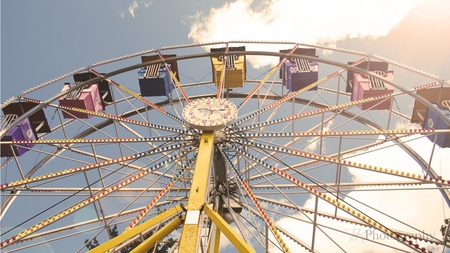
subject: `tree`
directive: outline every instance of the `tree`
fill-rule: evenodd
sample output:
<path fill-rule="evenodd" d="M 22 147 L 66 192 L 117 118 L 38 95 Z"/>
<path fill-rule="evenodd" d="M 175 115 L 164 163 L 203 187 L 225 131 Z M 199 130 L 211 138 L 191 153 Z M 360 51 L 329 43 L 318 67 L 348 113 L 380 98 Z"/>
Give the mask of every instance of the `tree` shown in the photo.
<path fill-rule="evenodd" d="M 90 250 L 98 246 L 99 245 L 98 240 L 94 237 L 89 243 L 88 241 L 90 240 L 86 239 L 85 241 L 86 247 Z"/>
<path fill-rule="evenodd" d="M 448 218 L 444 220 L 445 225 L 441 225 L 441 230 L 440 228 L 442 236 L 445 236 L 449 222 L 450 222 L 450 219 Z M 450 235 L 447 235 L 447 242 L 450 242 Z"/>

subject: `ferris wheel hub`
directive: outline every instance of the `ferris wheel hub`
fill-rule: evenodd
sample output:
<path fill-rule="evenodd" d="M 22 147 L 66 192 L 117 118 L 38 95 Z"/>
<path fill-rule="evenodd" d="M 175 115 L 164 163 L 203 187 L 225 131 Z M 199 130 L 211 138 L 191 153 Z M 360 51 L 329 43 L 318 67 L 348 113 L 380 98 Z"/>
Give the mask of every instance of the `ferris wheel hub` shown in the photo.
<path fill-rule="evenodd" d="M 214 130 L 221 129 L 227 126 L 233 122 L 237 117 L 237 107 L 230 101 L 225 99 L 215 98 L 203 98 L 191 101 L 183 110 L 183 117 L 191 127 L 198 129 L 205 130 Z"/>

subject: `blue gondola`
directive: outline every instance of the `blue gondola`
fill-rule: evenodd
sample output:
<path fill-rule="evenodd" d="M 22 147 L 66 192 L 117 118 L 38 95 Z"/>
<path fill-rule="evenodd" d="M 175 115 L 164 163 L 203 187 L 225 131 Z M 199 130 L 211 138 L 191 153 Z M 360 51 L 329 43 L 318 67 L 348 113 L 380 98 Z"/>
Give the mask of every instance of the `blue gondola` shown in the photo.
<path fill-rule="evenodd" d="M 141 94 L 141 96 L 168 96 L 171 91 L 172 91 L 174 87 L 174 83 L 173 79 L 170 74 L 166 68 L 163 64 L 154 64 L 140 69 L 138 73 L 139 73 L 139 83 Z"/>
<path fill-rule="evenodd" d="M 450 87 L 442 87 L 438 88 L 434 88 L 422 89 L 417 90 L 417 95 L 419 95 L 428 101 L 432 103 L 438 104 L 442 103 L 442 101 L 446 100 L 450 100 Z M 424 121 L 426 116 L 427 106 L 418 100 L 416 99 L 414 103 L 413 111 L 411 117 L 411 123 L 417 123 L 424 126 Z"/>
<path fill-rule="evenodd" d="M 165 64 L 160 62 L 161 63 L 155 63 L 139 69 L 138 73 L 139 77 L 139 83 L 141 94 L 141 96 L 146 96 L 150 97 L 157 96 L 168 96 L 174 88 L 174 80 L 171 75 L 169 71 L 165 66 Z M 164 60 L 175 75 L 178 81 L 179 79 L 178 70 L 178 66 L 176 61 L 174 61 L 169 59 L 177 56 L 175 55 L 163 55 Z M 155 55 L 153 56 L 142 56 L 141 58 L 143 63 L 148 62 L 161 60 L 159 55 Z"/>
<path fill-rule="evenodd" d="M 445 122 L 434 110 L 427 108 L 425 120 L 424 119 L 422 128 L 435 129 L 450 129 L 450 125 Z M 434 134 L 427 136 L 432 142 L 436 142 L 437 145 L 442 148 L 450 147 L 450 133 L 440 133 L 436 135 Z M 440 111 L 450 120 L 450 100 L 444 100 L 439 103 L 432 103 L 434 107 Z M 437 138 L 437 140 L 434 139 Z"/>

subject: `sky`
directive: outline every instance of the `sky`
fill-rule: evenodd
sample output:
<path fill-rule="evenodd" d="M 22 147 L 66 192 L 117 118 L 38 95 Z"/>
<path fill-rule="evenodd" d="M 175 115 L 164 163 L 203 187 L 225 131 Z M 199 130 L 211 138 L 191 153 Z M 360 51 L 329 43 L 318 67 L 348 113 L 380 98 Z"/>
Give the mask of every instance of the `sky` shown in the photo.
<path fill-rule="evenodd" d="M 275 1 L 271 7 L 267 8 L 271 1 L 196 1 L 192 2 L 162 1 L 50 1 L 16 1 L 4 0 L 2 4 L 1 59 L 2 63 L 1 90 L 1 100 L 3 101 L 34 85 L 47 81 L 62 74 L 98 61 L 148 49 L 197 42 L 237 39 L 250 40 L 298 41 L 331 45 L 385 56 L 440 75 L 444 79 L 449 79 L 445 69 L 449 62 L 447 46 L 449 18 L 447 14 L 450 9 L 448 2 L 435 0 L 419 1 L 396 1 L 396 5 L 388 1 L 360 1 L 359 6 L 346 1 L 314 1 L 314 4 L 305 4 L 303 0 L 295 4 L 285 0 Z M 373 17 L 365 14 L 369 12 L 365 9 L 376 10 Z M 389 8 L 380 8 L 385 2 L 389 3 Z M 307 20 L 312 21 L 307 26 L 301 25 Z M 241 28 L 237 30 L 235 22 L 240 22 Z M 354 15 L 343 15 L 347 12 L 358 13 Z"/>
<path fill-rule="evenodd" d="M 1 102 L 29 88 L 81 67 L 86 67 L 95 62 L 144 50 L 166 46 L 215 41 L 240 40 L 275 41 L 291 41 L 345 48 L 383 56 L 438 75 L 441 79 L 450 80 L 450 50 L 450 2 L 445 0 L 401 0 L 396 1 L 382 0 L 378 1 L 362 0 L 357 2 L 341 0 L 337 1 L 328 0 L 306 1 L 271 0 L 267 1 L 238 0 L 234 1 L 214 0 L 181 1 L 87 0 L 70 1 L 66 0 L 1 0 Z M 264 68 L 275 63 L 266 59 L 248 58 L 254 68 Z M 360 180 L 363 176 L 354 171 L 355 181 Z M 411 79 L 411 85 L 405 82 L 405 88 L 412 88 L 415 82 Z M 365 157 L 365 161 L 380 159 L 373 157 Z M 428 196 L 422 195 L 416 198 L 424 201 Z M 305 205 L 309 206 L 313 204 L 310 199 Z M 365 245 L 359 245 L 363 251 Z M 374 201 L 379 200 L 375 195 Z"/>

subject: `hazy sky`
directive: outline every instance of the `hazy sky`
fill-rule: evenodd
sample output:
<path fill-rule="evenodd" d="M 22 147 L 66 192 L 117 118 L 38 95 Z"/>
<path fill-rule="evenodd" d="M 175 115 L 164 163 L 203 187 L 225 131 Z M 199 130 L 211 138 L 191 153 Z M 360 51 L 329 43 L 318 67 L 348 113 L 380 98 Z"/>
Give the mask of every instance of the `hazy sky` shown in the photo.
<path fill-rule="evenodd" d="M 356 5 L 350 1 L 314 1 L 313 5 L 307 1 L 271 1 L 270 5 L 261 1 L 156 1 L 116 1 L 102 0 L 90 1 L 22 0 L 18 1 L 4 0 L 1 4 L 1 97 L 2 101 L 26 89 L 83 66 L 87 66 L 94 62 L 139 51 L 163 46 L 190 43 L 196 41 L 242 39 L 253 40 L 285 40 L 312 43 L 330 43 L 342 47 L 382 55 L 437 74 L 446 79 L 450 79 L 450 74 L 445 69 L 450 63 L 450 52 L 448 44 L 450 25 L 450 5 L 449 1 L 427 0 L 419 6 L 418 1 L 386 1 L 366 1 L 361 1 Z M 375 12 L 374 16 L 368 16 L 369 12 Z M 370 40 L 366 37 L 378 37 Z M 239 26 L 233 25 L 239 21 Z"/>

